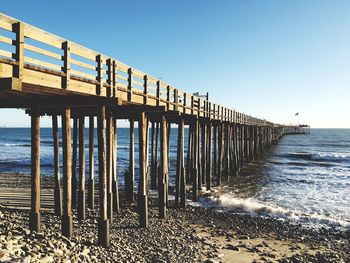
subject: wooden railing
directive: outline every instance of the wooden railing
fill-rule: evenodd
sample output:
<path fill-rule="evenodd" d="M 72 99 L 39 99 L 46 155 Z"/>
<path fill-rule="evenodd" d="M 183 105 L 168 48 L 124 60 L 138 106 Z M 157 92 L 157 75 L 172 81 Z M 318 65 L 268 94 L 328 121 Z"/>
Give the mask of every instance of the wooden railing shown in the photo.
<path fill-rule="evenodd" d="M 163 106 L 169 111 L 177 111 L 183 113 L 211 119 L 253 125 L 274 125 L 273 123 L 250 116 L 209 101 L 192 94 L 182 91 L 163 81 L 110 57 L 49 33 L 25 23 L 2 14 L 0 14 L 0 77 L 11 77 L 20 79 L 22 83 L 40 86 L 42 88 L 63 89 L 77 94 L 120 98 L 123 102 L 133 104 L 143 104 L 151 106 Z"/>

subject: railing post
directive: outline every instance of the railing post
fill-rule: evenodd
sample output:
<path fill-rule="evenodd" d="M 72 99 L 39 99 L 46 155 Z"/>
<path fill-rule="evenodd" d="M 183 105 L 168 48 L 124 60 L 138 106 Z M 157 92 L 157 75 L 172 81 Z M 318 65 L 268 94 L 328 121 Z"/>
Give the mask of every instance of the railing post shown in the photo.
<path fill-rule="evenodd" d="M 183 113 L 186 113 L 187 101 L 187 93 L 184 93 L 183 96 Z"/>
<path fill-rule="evenodd" d="M 156 94 L 157 100 L 157 106 L 160 106 L 160 95 L 161 83 L 159 79 L 156 84 L 157 86 Z"/>
<path fill-rule="evenodd" d="M 174 111 L 178 111 L 178 89 L 174 89 Z"/>
<path fill-rule="evenodd" d="M 147 105 L 148 99 L 148 75 L 144 75 L 144 79 L 143 77 L 144 83 L 144 89 L 143 93 L 144 97 L 143 103 L 146 105 Z"/>
<path fill-rule="evenodd" d="M 128 101 L 131 101 L 132 99 L 132 84 L 133 80 L 132 75 L 133 73 L 132 68 L 129 68 L 128 71 Z"/>
<path fill-rule="evenodd" d="M 114 69 L 114 65 L 113 60 L 109 58 L 107 61 L 108 71 L 108 78 L 107 82 L 109 85 L 110 86 L 108 90 L 107 91 L 107 97 L 112 97 L 115 92 L 114 91 L 115 84 L 113 75 L 114 76 L 115 76 Z"/>
<path fill-rule="evenodd" d="M 195 96 L 191 95 L 191 115 L 194 115 L 194 97 Z"/>
<path fill-rule="evenodd" d="M 170 87 L 171 86 L 167 85 L 167 110 L 170 110 Z"/>
<path fill-rule="evenodd" d="M 13 67 L 13 77 L 17 78 L 21 80 L 22 80 L 22 76 L 24 64 L 24 27 L 23 23 L 19 22 L 14 24 L 13 25 L 13 29 L 16 35 L 15 45 L 16 49 L 15 56 L 14 58 L 17 64 L 17 65 Z"/>
<path fill-rule="evenodd" d="M 96 90 L 96 95 L 101 95 L 103 86 L 103 66 L 102 55 L 98 55 L 96 56 L 97 68 L 97 80 L 98 82 Z"/>
<path fill-rule="evenodd" d="M 198 99 L 198 103 L 197 107 L 198 109 L 197 116 L 200 117 L 201 105 L 201 101 L 199 97 Z"/>
<path fill-rule="evenodd" d="M 62 48 L 64 53 L 63 60 L 63 73 L 65 74 L 63 78 L 62 79 L 62 88 L 67 90 L 69 89 L 70 81 L 70 46 L 68 41 L 62 43 Z"/>

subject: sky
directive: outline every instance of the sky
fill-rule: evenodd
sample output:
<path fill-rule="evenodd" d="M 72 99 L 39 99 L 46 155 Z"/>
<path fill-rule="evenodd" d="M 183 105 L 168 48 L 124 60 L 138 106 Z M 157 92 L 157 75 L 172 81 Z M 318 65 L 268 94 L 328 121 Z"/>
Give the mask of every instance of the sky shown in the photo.
<path fill-rule="evenodd" d="M 309 124 L 315 128 L 350 128 L 350 103 L 350 1 L 297 0 L 283 1 L 243 0 L 239 1 L 225 0 L 131 1 L 106 0 L 102 1 L 66 1 L 0 0 L 0 12 L 23 21 L 117 59 L 156 77 L 160 77 L 177 88 L 190 92 L 209 93 L 210 100 L 253 116 L 284 124 L 297 123 L 295 113 L 299 113 L 300 122 Z M 0 110 L 0 126 L 8 126 L 21 127 L 30 125 L 30 118 L 20 110 Z M 43 117 L 42 126 L 50 126 L 50 120 Z"/>

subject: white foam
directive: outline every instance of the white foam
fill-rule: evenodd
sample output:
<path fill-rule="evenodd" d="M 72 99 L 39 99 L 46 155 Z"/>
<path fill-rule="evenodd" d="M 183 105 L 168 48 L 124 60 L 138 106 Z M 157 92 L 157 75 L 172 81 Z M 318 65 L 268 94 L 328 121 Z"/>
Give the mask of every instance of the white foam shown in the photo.
<path fill-rule="evenodd" d="M 310 160 L 323 161 L 349 161 L 350 159 L 350 154 L 348 153 L 328 153 L 322 152 L 324 153 L 311 153 L 310 158 L 312 159 Z"/>
<path fill-rule="evenodd" d="M 275 205 L 267 204 L 261 201 L 257 200 L 253 198 L 239 198 L 233 197 L 229 194 L 225 194 L 218 197 L 211 197 L 211 200 L 216 203 L 222 207 L 232 210 L 242 210 L 246 212 L 250 213 L 254 215 L 266 215 L 270 216 L 274 218 L 278 218 L 289 219 L 306 223 L 318 223 L 336 225 L 342 227 L 350 227 L 350 221 L 341 218 L 333 217 L 316 213 L 306 213 L 301 211 L 295 210 L 289 210 Z"/>

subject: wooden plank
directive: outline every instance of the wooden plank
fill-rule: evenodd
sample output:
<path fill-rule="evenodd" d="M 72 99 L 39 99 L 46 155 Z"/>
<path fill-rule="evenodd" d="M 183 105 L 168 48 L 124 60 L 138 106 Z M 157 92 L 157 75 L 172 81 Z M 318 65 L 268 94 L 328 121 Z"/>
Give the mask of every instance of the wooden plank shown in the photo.
<path fill-rule="evenodd" d="M 34 52 L 38 54 L 47 56 L 55 59 L 62 60 L 63 56 L 62 56 L 58 54 L 41 48 L 25 43 L 24 44 L 24 49 L 27 50 Z M 1 37 L 0 40 L 1 42 Z"/>
<path fill-rule="evenodd" d="M 7 52 L 9 51 L 0 50 L 0 56 L 1 56 L 11 59 L 14 57 L 15 57 L 15 53 Z"/>
<path fill-rule="evenodd" d="M 25 57 L 24 58 L 24 62 L 34 64 L 43 67 L 53 69 L 59 71 L 63 70 L 62 69 L 62 67 L 58 65 L 47 62 L 37 59 L 35 59 L 27 56 Z"/>
<path fill-rule="evenodd" d="M 1 36 L 0 34 L 0 42 L 10 45 L 15 45 L 16 41 L 13 40 L 4 36 Z"/>
<path fill-rule="evenodd" d="M 71 58 L 71 64 L 77 65 L 84 68 L 91 70 L 96 71 L 96 66 L 80 61 L 79 61 L 75 59 Z"/>

